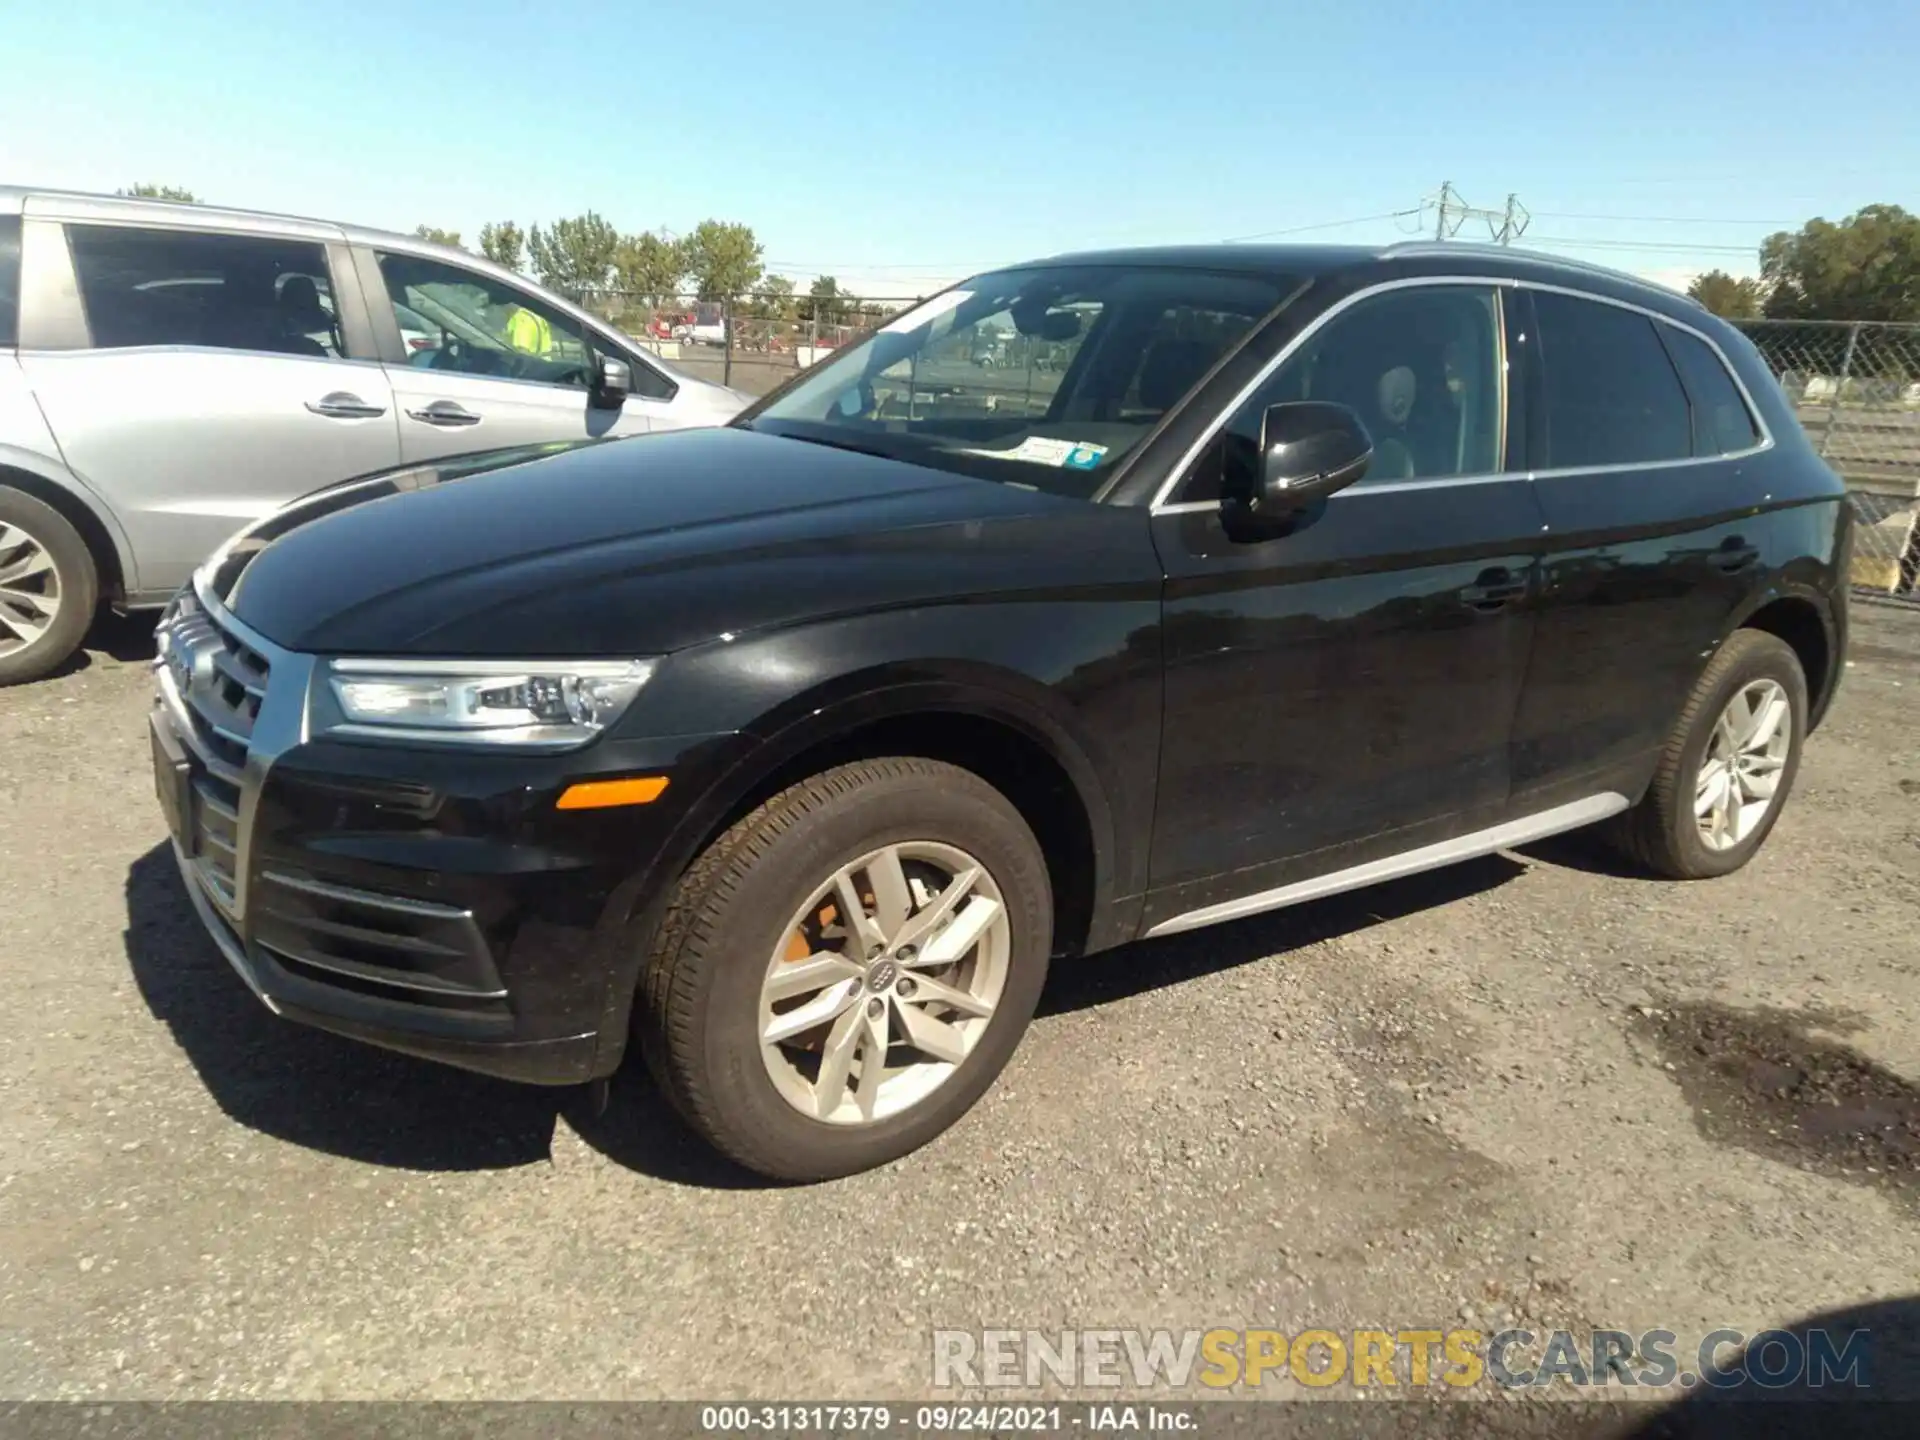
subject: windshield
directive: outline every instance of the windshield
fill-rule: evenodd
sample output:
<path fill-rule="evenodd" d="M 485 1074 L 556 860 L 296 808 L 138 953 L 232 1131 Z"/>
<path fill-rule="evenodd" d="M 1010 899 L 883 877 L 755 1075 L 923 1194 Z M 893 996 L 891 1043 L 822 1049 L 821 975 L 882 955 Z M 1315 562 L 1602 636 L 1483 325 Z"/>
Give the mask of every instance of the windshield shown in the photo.
<path fill-rule="evenodd" d="M 751 419 L 751 428 L 1081 498 L 1093 496 L 1122 457 L 1293 287 L 1284 277 L 1236 275 L 1161 267 L 1077 266 L 1021 269 L 979 276 L 893 320 L 859 345 L 821 366 Z"/>

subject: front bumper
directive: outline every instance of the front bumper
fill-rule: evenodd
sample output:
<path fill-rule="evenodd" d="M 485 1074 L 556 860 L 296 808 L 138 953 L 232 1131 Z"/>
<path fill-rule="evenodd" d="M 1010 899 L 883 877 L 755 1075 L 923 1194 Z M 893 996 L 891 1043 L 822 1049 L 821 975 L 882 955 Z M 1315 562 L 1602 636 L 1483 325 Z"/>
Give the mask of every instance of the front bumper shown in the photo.
<path fill-rule="evenodd" d="M 163 621 L 152 729 L 156 779 L 183 881 L 204 927 L 242 980 L 271 1010 L 293 1020 L 400 1051 L 519 1081 L 569 1085 L 611 1072 L 624 1052 L 624 1007 L 614 1002 L 637 962 L 632 924 L 644 875 L 683 810 L 677 802 L 563 813 L 554 801 L 579 780 L 679 770 L 693 741 L 599 743 L 565 754 L 490 754 L 311 737 L 305 720 L 318 662 L 274 646 L 201 596 L 182 598 Z"/>

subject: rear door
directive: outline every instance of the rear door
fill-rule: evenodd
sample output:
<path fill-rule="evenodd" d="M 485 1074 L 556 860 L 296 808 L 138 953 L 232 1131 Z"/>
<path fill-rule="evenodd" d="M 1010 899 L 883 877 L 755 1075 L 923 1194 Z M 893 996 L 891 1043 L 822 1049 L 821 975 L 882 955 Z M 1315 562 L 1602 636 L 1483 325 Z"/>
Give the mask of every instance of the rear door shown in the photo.
<path fill-rule="evenodd" d="M 589 390 L 597 352 L 611 349 L 610 342 L 537 295 L 486 272 L 434 257 L 375 249 L 373 274 L 384 293 L 375 292 L 376 324 L 404 336 L 404 359 L 387 368 L 396 401 L 402 457 L 407 463 L 503 446 L 645 433 L 675 387 L 658 372 L 620 349 L 632 368 L 634 392 L 621 406 L 607 409 L 595 404 Z"/>
<path fill-rule="evenodd" d="M 362 313 L 343 303 L 353 283 L 346 248 L 311 236 L 67 219 L 64 245 L 41 247 L 35 262 L 72 268 L 52 290 L 77 300 L 79 314 L 22 338 L 21 365 L 69 467 L 113 508 L 130 540 L 138 574 L 127 577 L 130 592 L 164 592 L 183 584 L 195 566 L 242 525 L 319 486 L 398 463 L 399 445 L 386 373 L 357 343 L 371 348 Z"/>
<path fill-rule="evenodd" d="M 1515 730 L 1515 792 L 1545 801 L 1612 788 L 1631 794 L 1644 780 L 1710 651 L 1766 573 L 1763 557 L 1770 520 L 1760 509 L 1760 428 L 1718 349 L 1704 334 L 1618 300 L 1538 287 L 1530 292 L 1534 345 L 1528 452 L 1546 528 L 1539 635 Z"/>

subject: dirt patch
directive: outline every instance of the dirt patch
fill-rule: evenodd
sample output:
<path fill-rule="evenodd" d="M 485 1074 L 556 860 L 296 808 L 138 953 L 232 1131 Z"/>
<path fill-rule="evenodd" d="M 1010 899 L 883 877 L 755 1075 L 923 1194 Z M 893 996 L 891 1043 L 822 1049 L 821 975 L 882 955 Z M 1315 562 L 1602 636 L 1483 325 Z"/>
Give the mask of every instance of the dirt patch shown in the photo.
<path fill-rule="evenodd" d="M 1920 1085 L 1888 1070 L 1843 1043 L 1813 1032 L 1852 1033 L 1865 1027 L 1863 1019 L 1822 1011 L 1738 1010 L 1708 1001 L 1634 1009 L 1635 1029 L 1656 1046 L 1688 1099 L 1701 1133 L 1716 1143 L 1740 1147 L 1810 1171 L 1884 1189 L 1920 1215 Z"/>

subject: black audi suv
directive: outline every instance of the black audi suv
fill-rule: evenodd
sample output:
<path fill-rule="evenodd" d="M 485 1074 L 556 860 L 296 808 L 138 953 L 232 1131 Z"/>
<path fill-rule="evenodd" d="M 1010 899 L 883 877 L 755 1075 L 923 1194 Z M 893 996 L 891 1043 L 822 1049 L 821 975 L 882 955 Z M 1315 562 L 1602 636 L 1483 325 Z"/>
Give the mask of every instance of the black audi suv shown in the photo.
<path fill-rule="evenodd" d="M 731 425 L 389 475 L 325 493 L 247 530 L 208 561 L 163 622 L 152 740 L 158 788 L 192 904 L 242 980 L 285 1017 L 495 1075 L 558 1085 L 608 1078 L 635 1050 L 691 1124 L 736 1161 L 776 1178 L 828 1178 L 897 1158 L 952 1124 L 992 1083 L 1032 1017 L 1050 960 L 1229 920 L 1594 824 L 1665 876 L 1717 877 L 1747 862 L 1780 816 L 1807 736 L 1831 703 L 1845 648 L 1848 504 L 1750 343 L 1692 302 L 1624 275 L 1509 250 L 1450 244 L 1367 249 L 1224 247 L 1085 254 L 983 274 L 919 306 L 757 403 Z"/>

